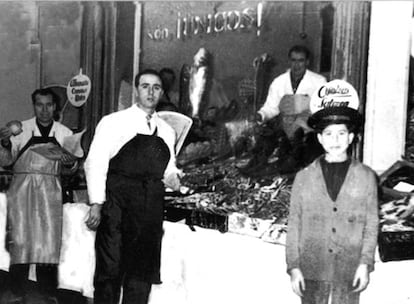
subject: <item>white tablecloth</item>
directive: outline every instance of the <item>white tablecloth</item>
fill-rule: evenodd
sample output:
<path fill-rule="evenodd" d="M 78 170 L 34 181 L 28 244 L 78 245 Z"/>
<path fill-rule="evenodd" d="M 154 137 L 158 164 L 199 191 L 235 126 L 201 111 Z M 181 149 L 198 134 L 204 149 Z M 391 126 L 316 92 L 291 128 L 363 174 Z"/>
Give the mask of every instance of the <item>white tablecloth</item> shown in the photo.
<path fill-rule="evenodd" d="M 161 273 L 163 284 L 159 286 L 153 286 L 150 304 L 173 303 L 203 304 L 220 303 L 279 303 L 281 296 L 285 298 L 284 303 L 299 303 L 297 298 L 291 291 L 289 277 L 285 272 L 284 247 L 264 242 L 260 239 L 231 233 L 221 233 L 215 230 L 205 229 L 197 227 L 195 232 L 191 231 L 188 226 L 182 224 L 165 222 L 164 226 L 165 230 L 163 241 Z M 166 300 L 174 297 L 174 302 Z"/>
<path fill-rule="evenodd" d="M 213 303 L 222 304 L 231 303 L 246 304 L 251 303 L 272 304 L 276 303 L 291 304 L 300 304 L 300 298 L 295 295 L 291 289 L 289 277 L 286 273 L 285 254 L 285 246 L 266 243 L 259 239 L 230 233 L 223 234 L 215 230 L 196 228 L 197 232 L 192 232 L 188 227 L 182 224 L 165 222 L 165 234 L 163 242 L 162 269 L 162 277 L 164 284 L 153 288 L 150 304 L 175 303 L 202 304 Z M 414 260 L 382 263 L 377 254 L 375 270 L 371 275 L 371 281 L 367 290 L 362 293 L 360 304 L 414 304 L 414 290 L 412 286 L 414 269 Z"/>
<path fill-rule="evenodd" d="M 149 304 L 210 304 L 249 303 L 272 304 L 281 302 L 285 304 L 299 304 L 300 300 L 291 290 L 289 277 L 286 273 L 284 246 L 267 243 L 257 238 L 230 233 L 221 233 L 215 230 L 205 229 L 197 227 L 195 232 L 191 231 L 188 226 L 180 223 L 164 222 L 164 230 L 161 272 L 163 284 L 153 286 Z M 92 283 L 94 264 L 93 240 L 95 235 L 83 225 L 88 207 L 84 204 L 65 204 L 64 213 L 64 228 L 61 264 L 59 268 L 59 281 L 60 287 L 82 292 L 85 296 L 92 297 L 93 288 Z M 376 269 L 371 275 L 371 282 L 368 288 L 361 296 L 361 304 L 414 304 L 414 288 L 412 288 L 412 275 L 414 271 L 414 260 L 382 263 L 377 258 Z M 9 258 L 4 246 L 6 200 L 4 194 L 0 193 L 0 269 L 8 270 Z"/>
<path fill-rule="evenodd" d="M 95 233 L 87 228 L 84 222 L 86 216 L 89 208 L 85 203 L 77 203 L 75 204 L 64 204 L 63 212 L 62 243 L 59 270 L 59 286 L 60 288 L 78 291 L 88 297 L 92 297 L 93 293 L 93 274 L 95 266 L 95 260 L 94 247 Z M 0 269 L 8 272 L 10 259 L 5 247 L 6 217 L 6 206 L 7 202 L 5 193 L 0 193 Z M 34 268 L 31 267 L 29 277 L 35 280 Z"/>

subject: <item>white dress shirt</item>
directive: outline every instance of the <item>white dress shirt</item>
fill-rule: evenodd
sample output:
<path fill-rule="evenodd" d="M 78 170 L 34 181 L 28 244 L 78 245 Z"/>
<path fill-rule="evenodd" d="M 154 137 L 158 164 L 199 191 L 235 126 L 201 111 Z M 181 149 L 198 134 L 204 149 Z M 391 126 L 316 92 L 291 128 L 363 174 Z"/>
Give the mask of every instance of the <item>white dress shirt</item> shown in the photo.
<path fill-rule="evenodd" d="M 123 146 L 133 138 L 137 133 L 151 136 L 157 127 L 157 136 L 163 139 L 169 148 L 170 152 L 170 159 L 164 174 L 164 179 L 171 174 L 177 174 L 179 171 L 175 164 L 176 162 L 174 148 L 176 135 L 174 130 L 163 120 L 155 113 L 152 114 L 150 122 L 151 130 L 148 126 L 146 117 L 147 113 L 134 104 L 130 107 L 121 111 L 112 113 L 103 117 L 98 124 L 96 128 L 94 137 L 84 166 L 88 189 L 89 202 L 101 204 L 105 202 L 106 198 L 106 181 L 109 164 L 110 159 L 115 156 Z"/>
<path fill-rule="evenodd" d="M 266 100 L 264 104 L 258 112 L 261 115 L 263 120 L 267 120 L 271 119 L 279 114 L 279 105 L 282 98 L 286 95 L 300 94 L 307 95 L 311 97 L 314 92 L 321 86 L 326 82 L 326 78 L 323 76 L 313 72 L 309 70 L 306 71 L 295 93 L 293 91 L 290 74 L 290 68 L 288 71 L 275 78 L 271 84 L 269 88 L 268 94 Z"/>

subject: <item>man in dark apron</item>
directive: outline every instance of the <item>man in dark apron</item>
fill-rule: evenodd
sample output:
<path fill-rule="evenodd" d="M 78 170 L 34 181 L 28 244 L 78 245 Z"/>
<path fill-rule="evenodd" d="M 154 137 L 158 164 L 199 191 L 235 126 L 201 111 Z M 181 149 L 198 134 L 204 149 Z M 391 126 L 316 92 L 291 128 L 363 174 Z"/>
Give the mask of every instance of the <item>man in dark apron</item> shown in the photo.
<path fill-rule="evenodd" d="M 18 303 L 25 294 L 28 274 L 30 264 L 36 264 L 36 272 L 37 280 L 46 296 L 53 297 L 57 287 L 57 268 L 60 252 L 62 224 L 62 192 L 60 180 L 61 165 L 73 165 L 75 161 L 74 157 L 68 154 L 61 155 L 57 154 L 52 159 L 39 152 L 59 147 L 65 137 L 73 134 L 70 129 L 53 120 L 56 108 L 57 96 L 49 89 L 38 89 L 32 95 L 35 117 L 22 122 L 22 133 L 11 136 L 11 130 L 6 127 L 0 129 L 0 135 L 3 150 L 9 152 L 4 154 L 0 162 L 0 166 L 13 165 L 13 179 L 7 192 L 7 247 L 10 254 L 10 274 L 12 285 L 12 291 L 17 297 L 13 299 L 13 303 Z"/>
<path fill-rule="evenodd" d="M 92 230 L 97 228 L 96 243 L 96 267 L 94 283 L 94 304 L 118 303 L 122 285 L 123 289 L 122 303 L 147 304 L 152 284 L 160 284 L 160 266 L 163 213 L 164 185 L 177 190 L 179 187 L 178 170 L 175 165 L 175 154 L 174 150 L 175 132 L 167 123 L 157 116 L 155 109 L 163 92 L 161 78 L 155 70 L 145 70 L 135 78 L 136 96 L 136 103 L 129 108 L 106 116 L 98 123 L 85 165 L 85 170 L 91 207 L 86 223 Z"/>

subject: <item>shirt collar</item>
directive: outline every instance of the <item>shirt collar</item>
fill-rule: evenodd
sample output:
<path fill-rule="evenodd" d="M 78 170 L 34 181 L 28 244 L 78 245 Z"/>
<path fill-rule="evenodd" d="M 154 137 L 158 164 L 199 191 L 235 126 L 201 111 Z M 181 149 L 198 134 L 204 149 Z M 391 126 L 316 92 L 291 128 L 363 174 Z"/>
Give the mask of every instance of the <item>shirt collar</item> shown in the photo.
<path fill-rule="evenodd" d="M 140 108 L 135 104 L 131 106 L 131 110 L 132 110 L 134 114 L 141 115 L 139 116 L 146 117 L 148 115 L 145 111 Z M 157 113 L 154 111 L 151 115 L 152 118 L 157 117 Z"/>
<path fill-rule="evenodd" d="M 303 80 L 308 73 L 308 69 L 306 69 L 301 79 Z M 291 69 L 289 69 L 291 68 L 287 69 L 287 73 L 288 73 L 290 77 L 292 77 L 291 74 Z"/>

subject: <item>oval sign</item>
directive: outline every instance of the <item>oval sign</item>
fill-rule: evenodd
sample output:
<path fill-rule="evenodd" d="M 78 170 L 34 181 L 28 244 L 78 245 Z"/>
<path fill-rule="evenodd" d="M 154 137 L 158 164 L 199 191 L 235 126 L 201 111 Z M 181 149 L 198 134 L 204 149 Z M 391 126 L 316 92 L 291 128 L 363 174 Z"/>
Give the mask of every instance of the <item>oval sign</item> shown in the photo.
<path fill-rule="evenodd" d="M 336 79 L 329 82 L 323 85 L 312 95 L 310 103 L 310 107 L 311 113 L 315 113 L 323 109 L 330 107 L 338 107 L 343 106 L 358 110 L 359 104 L 359 99 L 358 94 L 354 87 L 349 83 L 343 80 Z"/>
<path fill-rule="evenodd" d="M 82 69 L 79 74 L 73 77 L 69 82 L 66 89 L 67 97 L 70 103 L 75 107 L 79 107 L 83 105 L 87 101 L 91 88 L 91 82 L 88 76 L 83 74 L 82 75 Z"/>

